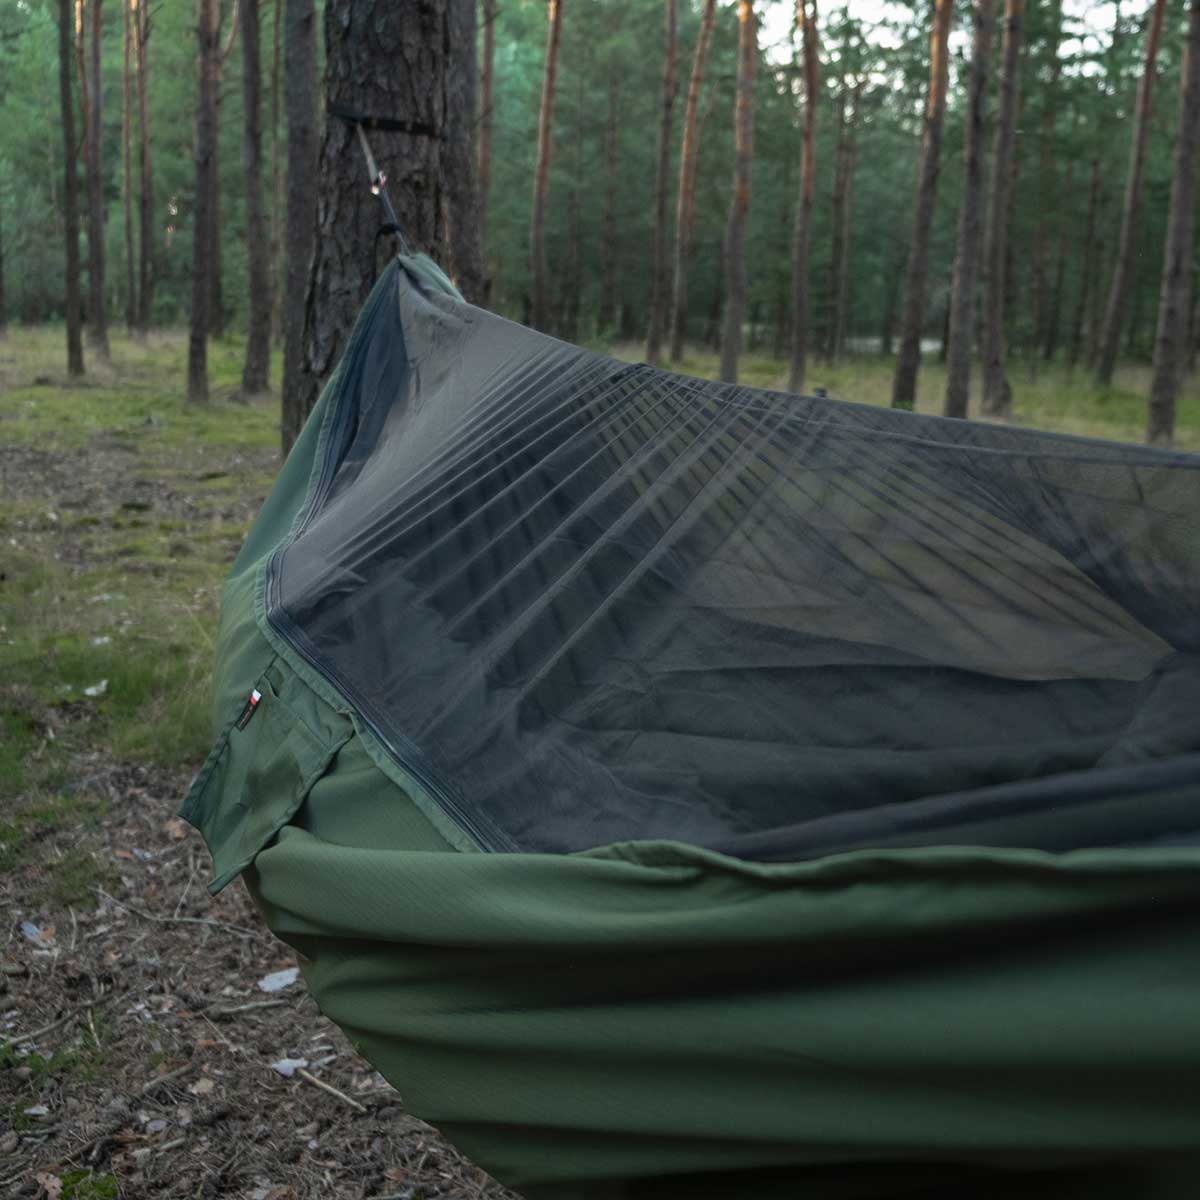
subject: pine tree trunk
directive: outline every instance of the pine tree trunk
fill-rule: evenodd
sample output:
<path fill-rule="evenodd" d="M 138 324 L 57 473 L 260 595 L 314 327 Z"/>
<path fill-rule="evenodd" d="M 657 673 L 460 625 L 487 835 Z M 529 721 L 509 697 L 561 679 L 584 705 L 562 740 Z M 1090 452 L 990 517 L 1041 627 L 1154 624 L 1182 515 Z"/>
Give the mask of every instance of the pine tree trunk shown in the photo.
<path fill-rule="evenodd" d="M 548 286 L 545 247 L 545 216 L 552 148 L 553 120 L 559 50 L 561 41 L 563 0 L 548 0 L 548 31 L 540 109 L 530 236 L 531 321 L 534 328 L 546 330 L 548 321 Z"/>
<path fill-rule="evenodd" d="M 833 324 L 832 361 L 839 361 L 845 353 L 848 329 L 850 290 L 850 271 L 853 219 L 857 132 L 862 81 L 858 79 L 852 91 L 851 113 L 844 173 L 840 237 L 841 249 L 835 282 Z"/>
<path fill-rule="evenodd" d="M 0 227 L 0 341 L 7 336 L 7 312 L 4 283 L 3 231 Z"/>
<path fill-rule="evenodd" d="M 947 42 L 952 16 L 953 0 L 934 0 L 934 19 L 930 43 L 930 79 L 918 176 L 917 203 L 907 269 L 905 306 L 900 348 L 893 382 L 892 407 L 912 410 L 915 404 L 916 384 L 920 361 L 920 343 L 925 314 L 929 242 L 939 169 L 948 76 Z"/>
<path fill-rule="evenodd" d="M 835 162 L 831 200 L 831 250 L 829 284 L 829 317 L 825 332 L 823 351 L 827 362 L 834 362 L 835 355 L 837 299 L 844 251 L 843 239 L 845 222 L 844 216 L 846 180 L 845 167 L 849 137 L 848 90 L 843 76 L 838 92 L 835 123 L 837 134 L 834 158 Z"/>
<path fill-rule="evenodd" d="M 1200 0 L 1190 0 L 1189 22 L 1180 83 L 1180 114 L 1174 152 L 1174 164 L 1158 318 L 1155 342 L 1146 440 L 1152 444 L 1169 446 L 1173 443 L 1176 414 L 1176 398 L 1188 351 L 1188 323 L 1192 285 L 1192 263 L 1197 151 L 1200 146 Z"/>
<path fill-rule="evenodd" d="M 983 377 L 983 413 L 993 417 L 1007 418 L 1011 413 L 1011 388 L 1006 377 L 1006 356 L 1005 315 L 1010 250 L 1008 240 L 1013 174 L 1016 118 L 1019 98 L 1019 73 L 1024 7 L 1024 0 L 1005 0 L 1000 109 L 994 142 L 992 190 L 987 241 L 987 279 L 984 312 Z"/>
<path fill-rule="evenodd" d="M 1132 280 L 1141 197 L 1157 59 L 1166 4 L 1166 0 L 1155 0 L 1148 32 L 1143 72 L 1138 88 L 1134 117 L 1134 130 L 1118 240 L 1116 261 L 1098 341 L 1096 361 L 1096 383 L 1107 389 L 1111 384 L 1118 354 L 1126 299 Z"/>
<path fill-rule="evenodd" d="M 1071 340 L 1068 355 L 1068 365 L 1072 370 L 1077 365 L 1082 350 L 1085 318 L 1089 310 L 1094 280 L 1096 257 L 1093 252 L 1096 238 L 1096 224 L 1100 183 L 1100 158 L 1098 154 L 1093 157 L 1088 206 L 1084 232 L 1080 252 L 1082 267 L 1080 287 L 1072 322 Z"/>
<path fill-rule="evenodd" d="M 1031 370 L 1036 370 L 1036 358 L 1046 339 L 1046 327 L 1050 314 L 1047 304 L 1048 273 L 1047 262 L 1051 217 L 1060 213 L 1061 202 L 1057 188 L 1057 157 L 1054 145 L 1055 118 L 1059 108 L 1058 90 L 1061 73 L 1061 59 L 1059 55 L 1062 21 L 1062 0 L 1052 0 L 1049 13 L 1048 54 L 1050 61 L 1050 77 L 1041 94 L 1041 126 L 1039 136 L 1039 199 L 1033 258 Z M 1070 195 L 1069 188 L 1063 195 Z"/>
<path fill-rule="evenodd" d="M 1045 322 L 1044 340 L 1040 350 L 1043 362 L 1052 363 L 1058 354 L 1062 325 L 1062 309 L 1064 297 L 1069 223 L 1065 213 L 1060 212 L 1057 219 L 1058 233 L 1056 244 L 1054 279 Z M 1063 195 L 1070 196 L 1074 195 L 1075 165 L 1073 160 L 1068 162 Z"/>
<path fill-rule="evenodd" d="M 944 412 L 947 417 L 964 418 L 968 415 L 970 373 L 976 314 L 976 296 L 983 222 L 984 167 L 983 163 L 988 83 L 991 66 L 995 0 L 977 0 L 975 7 L 972 59 L 965 133 L 963 194 L 960 204 L 956 254 L 950 300 L 950 321 L 947 352 L 947 383 Z"/>
<path fill-rule="evenodd" d="M 790 346 L 789 391 L 802 392 L 805 381 L 809 327 L 809 310 L 808 266 L 815 170 L 815 120 L 819 96 L 817 11 L 816 0 L 804 0 L 797 0 L 797 18 L 802 34 L 802 54 L 805 91 L 805 111 L 799 193 L 793 242 L 792 265 L 792 320 Z"/>
<path fill-rule="evenodd" d="M 269 374 L 272 299 L 269 232 L 263 200 L 261 115 L 262 97 L 259 17 L 257 0 L 246 0 L 240 11 L 243 45 L 243 169 L 246 192 L 246 230 L 249 303 L 247 344 L 242 379 L 242 392 L 245 397 L 268 391 Z"/>
<path fill-rule="evenodd" d="M 316 213 L 317 125 L 316 16 L 314 0 L 286 0 L 284 19 L 284 90 L 287 119 L 287 192 L 284 266 L 285 276 L 282 319 L 284 348 L 281 399 L 281 444 L 285 458 L 299 434 L 319 391 L 319 382 L 304 378 L 304 335 L 307 289 L 315 241 Z"/>
<path fill-rule="evenodd" d="M 123 21 L 122 123 L 124 237 L 126 254 L 126 322 L 131 334 L 136 324 L 137 309 L 133 207 L 132 159 L 132 39 L 131 0 L 121 0 Z"/>
<path fill-rule="evenodd" d="M 149 329 L 154 279 L 153 183 L 148 102 L 148 76 L 147 47 L 149 32 L 147 0 L 129 0 L 135 6 L 137 63 L 137 86 L 139 121 L 139 208 L 140 242 L 137 327 L 143 335 Z"/>
<path fill-rule="evenodd" d="M 280 105 L 282 53 L 282 29 L 281 10 L 285 0 L 272 0 L 273 27 L 272 32 L 271 115 L 272 128 L 271 139 L 271 167 L 269 185 L 271 200 L 270 228 L 271 334 L 272 342 L 278 344 L 282 337 L 282 287 L 281 246 L 283 193 L 280 150 Z"/>
<path fill-rule="evenodd" d="M 720 380 L 737 383 L 747 287 L 745 259 L 745 232 L 750 203 L 754 126 L 754 80 L 758 57 L 757 18 L 752 0 L 738 0 L 739 36 L 735 115 L 735 165 L 732 196 L 724 242 L 724 269 L 725 297 L 720 350 Z"/>
<path fill-rule="evenodd" d="M 610 63 L 608 70 L 607 107 L 605 130 L 605 192 L 603 222 L 604 252 L 600 325 L 603 330 L 614 333 L 617 329 L 618 315 L 617 285 L 619 260 L 619 248 L 616 212 L 618 178 L 617 171 L 617 134 L 618 124 L 619 78 L 615 65 Z"/>
<path fill-rule="evenodd" d="M 215 159 L 217 65 L 219 52 L 215 11 L 218 0 L 198 0 L 197 14 L 198 88 L 195 149 L 196 179 L 193 213 L 192 299 L 189 341 L 187 398 L 188 404 L 204 404 L 208 403 L 207 342 L 209 323 L 210 281 L 208 264 L 212 241 L 212 175 Z"/>
<path fill-rule="evenodd" d="M 369 131 L 370 146 L 379 168 L 388 179 L 403 180 L 404 187 L 391 186 L 389 193 L 409 247 L 448 262 L 445 218 L 448 202 L 443 157 L 447 150 L 449 95 L 456 85 L 447 76 L 462 59 L 448 50 L 453 19 L 445 0 L 421 6 L 396 4 L 391 0 L 327 0 L 325 7 L 326 78 L 324 99 L 329 106 L 410 124 L 412 132 L 375 127 Z M 354 123 L 333 116 L 326 122 L 318 161 L 316 235 L 305 305 L 304 352 L 299 411 L 306 414 L 341 358 L 357 315 L 378 273 L 374 238 L 382 217 L 379 200 L 371 193 Z"/>
<path fill-rule="evenodd" d="M 583 279 L 583 238 L 582 201 L 584 185 L 583 152 L 584 108 L 584 74 L 576 73 L 576 91 L 574 107 L 574 139 L 571 188 L 568 205 L 568 247 L 566 269 L 563 273 L 563 299 L 561 307 L 560 327 L 566 340 L 575 341 L 579 340 Z"/>
<path fill-rule="evenodd" d="M 675 245 L 671 286 L 672 304 L 670 323 L 670 359 L 677 363 L 682 357 L 688 318 L 688 273 L 693 240 L 695 188 L 698 162 L 699 132 L 698 126 L 699 104 L 715 13 L 715 0 L 704 0 L 686 97 L 677 191 Z"/>
<path fill-rule="evenodd" d="M 477 157 L 474 133 L 477 115 L 476 0 L 447 0 L 449 26 L 446 75 L 446 136 L 441 157 L 445 203 L 444 217 L 448 271 L 465 299 L 476 304 L 484 302 L 485 276 L 480 220 L 480 208 L 476 183 Z"/>
<path fill-rule="evenodd" d="M 483 57 L 481 77 L 481 99 L 479 117 L 478 168 L 479 238 L 485 265 L 484 299 L 486 303 L 491 286 L 491 271 L 487 269 L 487 229 L 492 167 L 492 140 L 494 109 L 496 22 L 496 0 L 483 0 Z"/>
<path fill-rule="evenodd" d="M 668 199 L 674 102 L 677 88 L 677 0 L 665 0 L 665 51 L 656 179 L 651 292 L 646 358 L 649 364 L 657 365 L 661 362 L 662 343 L 668 327 L 671 282 L 668 276 L 669 248 Z"/>
<path fill-rule="evenodd" d="M 84 368 L 81 323 L 79 240 L 80 231 L 74 111 L 71 86 L 72 68 L 72 0 L 59 0 L 59 57 L 60 113 L 64 147 L 64 211 L 66 272 L 65 295 L 68 373 L 73 378 L 83 376 Z"/>
<path fill-rule="evenodd" d="M 88 44 L 83 0 L 77 0 L 77 50 L 85 126 L 85 153 L 88 199 L 88 338 L 97 353 L 106 361 L 110 356 L 108 338 L 105 287 L 105 254 L 104 207 L 101 154 L 102 121 L 101 50 L 102 13 L 101 0 L 91 0 L 89 12 L 91 19 L 91 40 Z"/>
<path fill-rule="evenodd" d="M 228 34 L 224 46 L 220 46 L 221 0 L 217 0 L 214 12 L 218 49 L 216 55 L 213 112 L 213 145 L 214 149 L 210 181 L 211 193 L 211 243 L 209 259 L 209 337 L 218 338 L 224 336 L 228 314 L 223 299 L 223 243 L 221 230 L 220 137 L 221 103 L 224 98 L 222 88 L 225 64 L 233 50 L 241 20 L 239 0 L 233 0 Z"/>

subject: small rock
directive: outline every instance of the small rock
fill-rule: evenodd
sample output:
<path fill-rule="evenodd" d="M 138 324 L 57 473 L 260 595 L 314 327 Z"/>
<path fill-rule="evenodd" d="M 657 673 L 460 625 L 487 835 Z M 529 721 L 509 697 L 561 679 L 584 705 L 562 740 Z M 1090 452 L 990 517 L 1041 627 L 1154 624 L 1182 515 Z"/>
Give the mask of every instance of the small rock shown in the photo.
<path fill-rule="evenodd" d="M 9 1131 L 0 1137 L 0 1154 L 8 1155 L 13 1153 L 18 1149 L 20 1141 L 19 1135 L 14 1131 Z"/>
<path fill-rule="evenodd" d="M 39 1104 L 23 1109 L 24 1115 L 37 1118 L 46 1118 L 49 1114 L 49 1108 L 43 1104 Z"/>
<path fill-rule="evenodd" d="M 155 1119 L 148 1122 L 145 1128 L 147 1133 L 152 1134 L 157 1134 L 162 1132 L 167 1128 L 168 1122 L 163 1119 Z"/>

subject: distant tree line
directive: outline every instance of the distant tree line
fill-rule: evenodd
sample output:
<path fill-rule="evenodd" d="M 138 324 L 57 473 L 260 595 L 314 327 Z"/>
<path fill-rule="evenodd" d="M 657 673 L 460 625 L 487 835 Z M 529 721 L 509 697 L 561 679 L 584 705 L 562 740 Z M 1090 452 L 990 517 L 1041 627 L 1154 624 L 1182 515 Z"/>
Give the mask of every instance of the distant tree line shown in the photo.
<path fill-rule="evenodd" d="M 1066 14 L 1061 0 L 921 0 L 905 17 L 868 25 L 849 4 L 820 11 L 816 0 L 440 0 L 411 6 L 343 0 L 198 0 L 195 5 L 149 5 L 143 0 L 0 0 L 0 323 L 66 318 L 70 370 L 106 356 L 111 313 L 139 336 L 156 325 L 190 321 L 189 398 L 207 399 L 206 344 L 232 326 L 248 332 L 243 395 L 267 388 L 271 340 L 284 343 L 284 445 L 290 443 L 344 346 L 350 322 L 393 239 L 382 238 L 355 121 L 333 113 L 359 113 L 410 245 L 433 253 L 471 299 L 569 339 L 586 342 L 643 341 L 650 362 L 683 362 L 689 342 L 719 349 L 723 377 L 734 380 L 745 349 L 785 358 L 792 388 L 803 388 L 815 362 L 860 352 L 895 355 L 893 404 L 909 408 L 931 339 L 947 361 L 946 414 L 966 415 L 972 365 L 980 367 L 979 412 L 1008 415 L 1011 371 L 1063 361 L 1110 387 L 1121 357 L 1153 363 L 1147 438 L 1171 441 L 1176 390 L 1200 339 L 1195 292 L 1195 162 L 1200 131 L 1200 0 L 1124 0 Z"/>

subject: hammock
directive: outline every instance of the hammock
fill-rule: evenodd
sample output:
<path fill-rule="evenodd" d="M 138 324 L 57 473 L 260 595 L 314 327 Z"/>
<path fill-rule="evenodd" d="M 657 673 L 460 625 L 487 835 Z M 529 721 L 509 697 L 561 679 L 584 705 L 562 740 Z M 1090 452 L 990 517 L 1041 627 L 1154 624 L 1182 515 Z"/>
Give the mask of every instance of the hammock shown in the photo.
<path fill-rule="evenodd" d="M 676 1196 L 1190 1195 L 1200 1150 L 1200 457 L 719 384 L 613 360 L 541 335 L 466 304 L 427 258 L 403 256 L 376 283 L 344 356 L 240 552 L 223 594 L 215 677 L 216 744 L 182 808 L 212 850 L 215 891 L 243 873 L 272 930 L 298 951 L 312 995 L 419 1114 L 495 1175 L 533 1198 Z"/>

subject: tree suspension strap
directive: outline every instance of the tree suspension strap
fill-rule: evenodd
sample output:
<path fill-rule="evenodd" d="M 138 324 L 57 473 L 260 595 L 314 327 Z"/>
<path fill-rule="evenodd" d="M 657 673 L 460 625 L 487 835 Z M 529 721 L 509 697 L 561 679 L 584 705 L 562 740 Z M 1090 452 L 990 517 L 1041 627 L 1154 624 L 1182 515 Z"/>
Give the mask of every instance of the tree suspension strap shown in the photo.
<path fill-rule="evenodd" d="M 353 124 L 368 167 L 371 192 L 380 197 L 387 221 L 376 233 L 375 242 L 387 234 L 395 234 L 400 244 L 401 253 L 412 254 L 386 189 L 387 178 L 375 160 L 366 136 L 366 128 L 401 132 L 414 136 L 439 137 L 438 130 L 424 123 L 377 117 L 358 112 L 343 105 L 331 102 L 326 106 L 329 114 Z"/>

